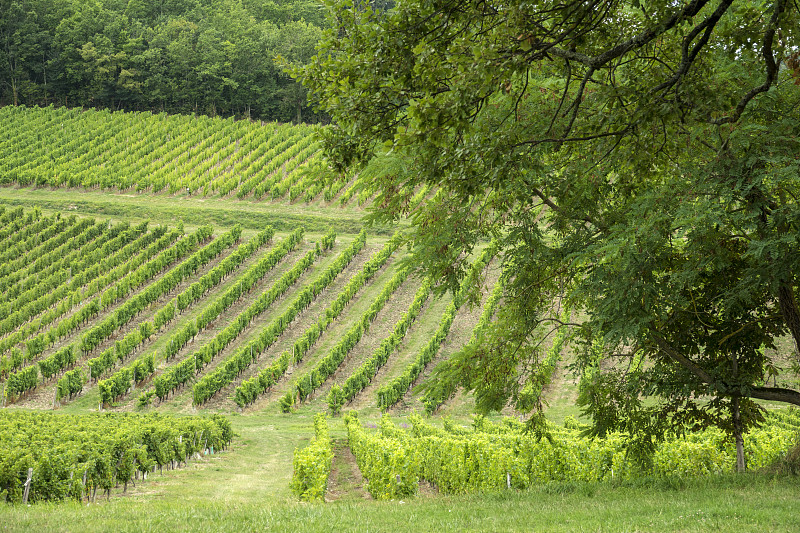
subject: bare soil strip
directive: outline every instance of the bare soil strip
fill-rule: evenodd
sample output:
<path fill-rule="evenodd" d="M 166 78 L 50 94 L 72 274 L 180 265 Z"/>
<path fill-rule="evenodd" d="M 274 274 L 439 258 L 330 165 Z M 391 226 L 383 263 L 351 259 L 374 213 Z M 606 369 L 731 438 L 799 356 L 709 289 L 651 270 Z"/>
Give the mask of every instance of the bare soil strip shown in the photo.
<path fill-rule="evenodd" d="M 89 359 L 95 357 L 133 330 L 138 328 L 141 323 L 152 318 L 159 309 L 178 294 L 212 269 L 237 247 L 232 246 L 227 248 L 216 257 L 200 268 L 192 275 L 186 278 L 169 292 L 160 297 L 121 328 L 117 329 L 110 337 L 106 339 L 92 352 L 83 356 L 75 366 L 83 366 L 88 376 L 88 368 L 86 364 Z M 55 389 L 59 374 L 43 385 L 41 384 L 30 394 L 25 397 L 19 404 L 26 407 L 45 408 L 52 408 Z M 111 310 L 106 310 L 93 320 L 91 324 L 74 333 L 66 340 L 56 343 L 55 350 L 72 342 L 77 341 L 84 332 L 93 325 L 104 318 Z M 127 359 L 131 360 L 152 344 L 160 335 L 154 335 L 139 347 Z M 159 276 L 153 279 L 150 285 L 157 282 L 169 269 L 163 271 Z M 92 388 L 97 384 L 89 382 L 88 388 Z M 145 286 L 140 290 L 146 290 Z"/>
<path fill-rule="evenodd" d="M 295 341 L 301 335 L 312 325 L 319 320 L 325 311 L 336 299 L 341 291 L 345 287 L 352 277 L 362 270 L 364 265 L 382 247 L 368 244 L 364 248 L 337 277 L 286 329 L 267 350 L 260 354 L 257 362 L 253 364 L 232 382 L 216 395 L 206 406 L 226 411 L 232 411 L 240 409 L 231 398 L 236 388 L 241 382 L 258 374 L 263 367 L 270 363 L 284 351 L 292 349 Z"/>
<path fill-rule="evenodd" d="M 335 439 L 333 444 L 334 456 L 331 471 L 329 475 L 325 501 L 330 502 L 340 500 L 363 499 L 372 499 L 368 492 L 364 489 L 365 481 L 356 462 L 356 459 L 345 439 Z"/>
<path fill-rule="evenodd" d="M 280 298 L 268 309 L 250 323 L 248 327 L 209 364 L 203 369 L 202 376 L 212 371 L 237 349 L 246 344 L 258 334 L 261 329 L 286 310 L 299 292 L 309 282 L 330 265 L 337 257 L 342 244 L 337 243 L 331 251 L 317 260 L 315 264 L 301 276 L 284 296 Z M 183 410 L 192 412 L 196 410 L 192 403 L 191 387 L 187 386 L 165 402 Z M 202 409 L 216 409 L 228 392 L 229 385 L 203 405 Z M 344 272 L 348 272 L 358 260 L 361 254 L 358 255 Z M 295 321 L 301 318 L 307 314 L 307 309 Z M 260 360 L 263 360 L 265 354 L 261 354 Z M 242 303 L 249 306 L 250 301 Z M 252 369 L 257 362 L 247 370 Z M 221 329 L 226 325 L 220 324 Z"/>

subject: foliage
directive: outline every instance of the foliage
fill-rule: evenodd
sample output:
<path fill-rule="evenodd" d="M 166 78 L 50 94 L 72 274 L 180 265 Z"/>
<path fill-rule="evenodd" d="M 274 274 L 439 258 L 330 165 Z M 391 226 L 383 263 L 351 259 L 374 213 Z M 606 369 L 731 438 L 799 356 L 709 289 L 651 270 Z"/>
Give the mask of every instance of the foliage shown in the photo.
<path fill-rule="evenodd" d="M 548 439 L 538 438 L 517 421 L 494 425 L 478 418 L 473 430 L 456 427 L 442 429 L 424 421 L 419 415 L 411 414 L 412 429 L 408 431 L 398 428 L 384 414 L 378 433 L 364 429 L 354 412 L 345 416 L 349 442 L 364 477 L 369 480 L 367 487 L 371 495 L 378 499 L 392 499 L 416 493 L 419 480 L 426 480 L 443 493 L 452 494 L 529 488 L 551 482 L 623 481 L 645 476 L 667 479 L 675 479 L 714 474 L 731 470 L 735 450 L 720 430 L 710 429 L 687 438 L 673 438 L 661 443 L 655 452 L 652 466 L 644 472 L 626 452 L 621 434 L 610 434 L 603 438 L 586 438 L 577 430 L 548 424 Z M 799 412 L 793 409 L 769 413 L 770 427 L 753 431 L 747 451 L 755 469 L 765 467 L 784 456 L 795 441 L 800 424 Z"/>
<path fill-rule="evenodd" d="M 465 258 L 482 239 L 497 238 L 507 273 L 506 302 L 480 346 L 462 354 L 456 366 L 433 377 L 475 390 L 479 408 L 498 409 L 509 399 L 521 410 L 536 410 L 541 403 L 525 391 L 540 389 L 545 351 L 542 341 L 557 329 L 567 329 L 578 358 L 576 370 L 594 375 L 594 392 L 583 397 L 597 434 L 619 430 L 653 443 L 670 428 L 699 429 L 713 424 L 738 437 L 761 419 L 756 398 L 800 404 L 800 391 L 765 383 L 776 364 L 769 355 L 778 338 L 788 334 L 800 344 L 800 314 L 795 296 L 800 284 L 798 144 L 798 6 L 785 0 L 666 3 L 618 2 L 517 3 L 406 2 L 385 13 L 354 2 L 329 0 L 331 28 L 307 68 L 294 70 L 335 122 L 322 132 L 323 147 L 336 168 L 368 168 L 370 160 L 404 160 L 361 182 L 364 192 L 375 195 L 375 222 L 412 216 L 414 264 L 456 293 L 466 268 Z M 410 208 L 408 195 L 424 186 L 438 190 L 429 202 Z M 574 325 L 561 320 L 564 308 L 585 319 Z"/>
<path fill-rule="evenodd" d="M 295 379 L 286 396 L 297 396 L 299 402 L 303 402 L 329 378 L 339 367 L 365 334 L 369 331 L 370 326 L 389 299 L 406 278 L 408 272 L 400 271 L 395 276 L 382 290 L 371 303 L 369 307 L 353 325 L 343 334 L 341 338 L 311 369 Z M 295 362 L 299 362 L 310 346 L 304 346 L 299 350 L 295 347 Z M 408 315 L 418 313 L 425 298 L 415 298 L 413 309 Z M 420 291 L 426 296 L 429 290 L 428 284 L 423 282 L 423 287 Z M 411 322 L 407 315 L 403 321 L 407 324 Z M 326 316 L 325 321 L 329 323 L 332 319 Z M 344 294 L 353 294 L 353 291 L 348 291 Z M 343 306 L 338 305 L 340 311 Z"/>
<path fill-rule="evenodd" d="M 223 281 L 224 277 L 236 269 L 273 237 L 275 231 L 269 226 L 246 243 L 239 246 L 218 264 L 157 311 L 152 322 L 146 321 L 140 323 L 139 330 L 132 331 L 123 341 L 127 340 L 130 335 L 134 337 L 127 347 L 117 351 L 116 359 L 122 361 L 140 344 L 148 340 L 150 336 L 173 318 L 176 306 L 181 312 L 200 299 L 210 290 Z M 115 384 L 110 387 L 102 381 L 99 382 L 102 403 L 109 403 L 128 391 L 131 379 L 138 384 L 155 373 L 155 356 L 151 353 L 137 359 L 111 376 L 107 382 Z M 95 364 L 89 361 L 93 377 L 98 377 L 102 371 L 114 364 L 114 360 L 109 360 L 109 365 Z M 238 235 L 237 230 L 231 236 Z"/>
<path fill-rule="evenodd" d="M 0 22 L 0 101 L 6 104 L 46 105 L 53 102 L 72 106 L 252 117 L 267 120 L 317 121 L 323 118 L 307 105 L 304 88 L 284 74 L 274 60 L 279 56 L 291 64 L 303 65 L 311 55 L 325 23 L 318 5 L 310 0 L 237 2 L 229 0 L 198 0 L 163 3 L 53 0 L 2 0 L 0 8 L 4 15 Z"/>
<path fill-rule="evenodd" d="M 108 189 L 197 194 L 225 197 L 235 193 L 237 198 L 288 198 L 290 202 L 298 199 L 296 188 L 309 190 L 302 200 L 309 203 L 322 194 L 323 187 L 315 187 L 315 194 L 310 194 L 314 181 L 308 170 L 321 168 L 319 149 L 312 126 L 255 122 L 241 120 L 132 112 L 117 112 L 45 107 L 6 106 L 0 109 L 0 125 L 13 131 L 13 136 L 0 145 L 0 183 Z M 48 218 L 38 225 L 47 226 Z M 58 225 L 68 225 L 68 219 Z M 42 228 L 42 232 L 55 230 Z"/>
<path fill-rule="evenodd" d="M 423 281 L 408 309 L 395 324 L 391 334 L 382 340 L 379 346 L 341 385 L 333 385 L 328 397 L 328 405 L 332 413 L 338 414 L 345 403 L 351 401 L 372 382 L 380 368 L 386 364 L 389 358 L 401 343 L 411 325 L 420 313 L 431 292 L 431 284 L 428 279 Z M 361 323 L 366 326 L 373 320 L 377 314 L 378 307 L 383 305 L 388 299 L 403 283 L 409 275 L 409 269 L 404 269 L 397 272 L 393 278 L 385 286 L 381 293 L 364 316 Z"/>
<path fill-rule="evenodd" d="M 207 344 L 190 354 L 180 362 L 170 367 L 155 380 L 156 395 L 163 400 L 169 393 L 190 380 L 195 374 L 205 366 L 229 344 L 260 314 L 267 310 L 272 303 L 288 291 L 304 272 L 313 265 L 318 255 L 317 250 L 311 250 L 245 309 L 236 316 L 228 326 L 221 331 Z M 272 268 L 282 255 L 273 253 L 268 256 L 273 262 L 267 269 Z M 215 382 L 207 378 L 199 387 L 206 387 Z M 284 253 L 296 245 L 294 243 L 286 242 Z M 251 343 L 248 349 L 248 355 L 252 355 L 255 345 Z M 244 293 L 236 293 L 237 298 L 227 300 L 231 302 L 236 301 Z M 198 331 L 196 326 L 191 329 L 192 338 Z M 303 232 L 294 235 L 299 239 Z M 224 301 L 230 292 L 222 297 Z"/>
<path fill-rule="evenodd" d="M 315 435 L 311 444 L 305 448 L 295 450 L 293 462 L 293 472 L 290 486 L 292 490 L 302 501 L 314 501 L 323 500 L 327 487 L 328 478 L 330 474 L 333 456 L 333 452 L 327 424 L 324 414 L 318 413 L 314 418 L 314 425 Z"/>
<path fill-rule="evenodd" d="M 0 493 L 5 494 L 5 500 L 14 503 L 22 501 L 23 489 L 29 467 L 34 470 L 28 502 L 53 501 L 93 497 L 98 487 L 108 492 L 117 483 L 130 483 L 139 472 L 144 475 L 156 466 L 172 465 L 176 462 L 187 462 L 191 456 L 210 447 L 223 449 L 232 441 L 233 434 L 229 420 L 217 415 L 210 417 L 171 417 L 155 414 L 145 416 L 135 415 L 56 415 L 49 413 L 3 410 L 0 415 Z"/>
<path fill-rule="evenodd" d="M 480 318 L 464 351 L 468 352 L 481 344 L 483 340 L 484 330 L 489 327 L 502 297 L 505 285 L 504 277 L 502 274 L 488 298 Z M 453 380 L 439 380 L 423 384 L 425 390 L 422 400 L 427 414 L 431 414 L 456 394 L 456 388 Z M 457 359 L 451 358 L 443 362 L 439 372 L 445 372 L 445 367 L 454 367 Z"/>
<path fill-rule="evenodd" d="M 17 311 L 8 318 L 15 318 L 19 312 L 27 316 L 28 323 L 23 322 L 0 341 L 0 378 L 9 371 L 16 370 L 42 352 L 50 344 L 79 328 L 89 319 L 101 312 L 101 301 L 93 296 L 107 288 L 107 294 L 124 294 L 150 278 L 141 275 L 134 281 L 135 272 L 146 261 L 170 246 L 181 234 L 177 231 L 166 234 L 166 227 L 158 227 L 105 256 L 86 253 L 82 269 L 74 262 L 60 265 L 49 274 L 31 275 L 25 281 L 25 285 L 32 285 L 29 291 L 43 295 L 28 306 L 23 305 L 24 297 L 8 300 L 9 308 L 16 306 Z M 47 305 L 53 306 L 31 321 L 32 306 Z M 77 306 L 78 310 L 69 317 L 56 321 Z M 25 341 L 25 354 L 16 346 Z M 135 231 L 145 231 L 146 222 Z M 37 335 L 37 332 L 53 324 L 50 328 Z M 103 246 L 102 250 L 107 254 L 112 251 Z M 78 248 L 75 252 L 84 253 L 85 248 Z M 155 275 L 158 271 L 152 270 L 150 275 Z M 117 245 L 124 244 L 122 239 Z"/>

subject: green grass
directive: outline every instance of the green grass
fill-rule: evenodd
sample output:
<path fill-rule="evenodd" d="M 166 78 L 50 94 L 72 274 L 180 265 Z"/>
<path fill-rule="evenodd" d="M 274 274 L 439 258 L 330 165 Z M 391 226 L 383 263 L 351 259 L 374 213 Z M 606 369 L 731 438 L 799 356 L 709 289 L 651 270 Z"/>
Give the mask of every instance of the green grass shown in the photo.
<path fill-rule="evenodd" d="M 126 220 L 133 223 L 149 220 L 154 224 L 163 223 L 173 225 L 181 219 L 188 228 L 205 224 L 225 228 L 240 223 L 244 228 L 259 230 L 271 224 L 277 231 L 288 232 L 302 224 L 309 232 L 322 233 L 332 225 L 339 233 L 358 233 L 363 226 L 361 219 L 363 211 L 356 208 L 348 208 L 311 206 L 300 203 L 288 205 L 227 199 L 128 193 L 117 193 L 108 191 L 40 188 L 21 188 L 5 186 L 0 188 L 0 206 L 32 208 L 37 205 L 44 213 L 57 212 L 87 216 Z M 388 226 L 377 226 L 370 229 L 370 234 L 392 235 L 396 229 Z"/>
<path fill-rule="evenodd" d="M 5 531 L 402 531 L 726 531 L 797 531 L 797 510 L 800 506 L 800 478 L 761 474 L 729 475 L 700 479 L 676 480 L 646 480 L 625 484 L 558 483 L 542 486 L 529 491 L 463 496 L 422 495 L 402 501 L 379 502 L 346 496 L 334 502 L 310 504 L 297 502 L 289 490 L 292 450 L 307 444 L 313 432 L 310 415 L 232 415 L 233 426 L 239 436 L 228 451 L 190 463 L 190 467 L 154 475 L 124 495 L 117 489 L 110 502 L 43 504 L 31 506 L 0 506 L 0 530 Z M 340 419 L 331 420 L 332 437 L 339 439 L 345 434 Z"/>

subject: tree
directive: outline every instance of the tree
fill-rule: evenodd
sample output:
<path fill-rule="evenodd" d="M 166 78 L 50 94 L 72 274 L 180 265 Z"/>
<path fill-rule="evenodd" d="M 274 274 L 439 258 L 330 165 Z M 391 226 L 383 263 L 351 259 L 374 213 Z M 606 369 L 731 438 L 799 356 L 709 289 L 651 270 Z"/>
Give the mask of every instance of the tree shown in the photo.
<path fill-rule="evenodd" d="M 306 63 L 314 53 L 314 47 L 320 38 L 321 30 L 316 26 L 301 21 L 286 23 L 279 32 L 275 46 L 277 53 L 277 60 L 285 66 L 291 65 L 298 66 Z M 308 98 L 306 89 L 288 77 L 284 77 L 279 82 L 278 96 L 281 100 L 280 110 L 282 115 L 288 119 L 294 114 L 294 120 L 298 123 L 302 122 L 304 109 L 307 105 Z"/>
<path fill-rule="evenodd" d="M 800 391 L 766 382 L 779 365 L 799 365 L 800 320 L 797 303 L 800 228 L 799 119 L 798 5 L 782 0 L 693 0 L 685 2 L 612 1 L 514 2 L 408 1 L 384 13 L 362 2 L 328 0 L 331 26 L 309 66 L 295 72 L 335 122 L 322 134 L 326 153 L 337 168 L 373 164 L 365 185 L 378 191 L 372 220 L 385 221 L 410 216 L 415 230 L 410 239 L 416 265 L 452 291 L 463 277 L 469 254 L 482 239 L 497 238 L 508 277 L 505 306 L 480 346 L 463 351 L 438 368 L 432 382 L 458 384 L 475 391 L 479 409 L 499 408 L 510 399 L 520 410 L 537 412 L 545 374 L 539 368 L 542 347 L 555 330 L 570 328 L 582 379 L 580 403 L 593 418 L 595 434 L 620 429 L 647 446 L 665 432 L 717 425 L 731 431 L 739 447 L 746 428 L 761 421 L 757 399 L 800 404 Z M 424 183 L 439 189 L 433 202 L 409 208 L 409 196 Z M 786 334 L 794 346 L 773 354 Z M 564 320 L 565 309 L 581 319 Z"/>
<path fill-rule="evenodd" d="M 44 67 L 44 58 L 46 57 L 49 37 L 42 27 L 38 20 L 45 10 L 39 5 L 17 0 L 3 0 L 0 4 L 0 9 L 4 14 L 0 21 L 0 84 L 10 90 L 12 104 L 17 105 L 20 99 L 20 95 L 26 89 L 33 90 L 35 86 L 30 79 L 37 69 L 43 73 L 46 90 L 46 71 Z"/>
<path fill-rule="evenodd" d="M 173 112 L 202 112 L 276 120 L 291 120 L 320 121 L 326 117 L 313 114 L 307 104 L 305 89 L 283 73 L 274 60 L 280 54 L 293 64 L 312 56 L 324 10 L 314 0 L 245 3 L 240 0 L 177 0 L 106 2 L 98 0 L 0 0 L 0 77 L 0 102 L 33 105 L 55 102 L 70 106 L 92 106 L 131 110 L 157 110 Z"/>

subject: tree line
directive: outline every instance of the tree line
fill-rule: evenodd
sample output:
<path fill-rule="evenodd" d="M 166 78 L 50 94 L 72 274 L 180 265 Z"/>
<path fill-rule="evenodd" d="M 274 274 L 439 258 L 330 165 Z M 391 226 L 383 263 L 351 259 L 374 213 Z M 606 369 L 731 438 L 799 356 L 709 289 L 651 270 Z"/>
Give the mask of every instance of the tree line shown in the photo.
<path fill-rule="evenodd" d="M 312 55 L 326 20 L 321 6 L 312 0 L 160 0 L 152 2 L 141 0 L 0 0 L 0 104 L 80 106 L 248 117 L 265 120 L 318 122 L 325 117 L 313 111 L 306 102 L 306 90 L 282 71 L 281 61 L 288 65 L 302 65 Z"/>

